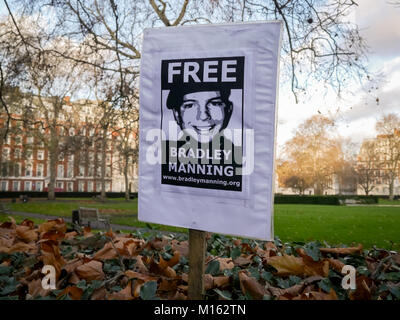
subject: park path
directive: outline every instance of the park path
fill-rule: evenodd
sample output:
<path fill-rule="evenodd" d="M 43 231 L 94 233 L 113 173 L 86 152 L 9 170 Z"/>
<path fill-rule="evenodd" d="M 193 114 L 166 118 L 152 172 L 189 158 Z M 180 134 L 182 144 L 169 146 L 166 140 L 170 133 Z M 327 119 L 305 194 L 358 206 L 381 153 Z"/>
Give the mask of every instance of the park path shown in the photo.
<path fill-rule="evenodd" d="M 346 206 L 355 206 L 372 207 L 400 207 L 400 205 L 384 204 L 346 204 Z"/>
<path fill-rule="evenodd" d="M 142 228 L 124 225 L 114 224 L 110 224 L 111 228 L 112 226 L 113 231 L 120 230 L 132 231 L 149 232 L 155 232 L 167 235 L 170 234 L 179 235 L 183 235 L 183 233 L 173 232 L 169 231 L 153 230 L 155 229 Z M 9 211 L 9 216 L 15 215 L 30 218 L 34 218 L 48 220 L 56 219 L 61 218 L 70 223 L 72 222 L 72 218 L 68 217 L 63 217 L 51 215 L 47 215 L 35 213 L 25 212 L 13 211 Z M 103 227 L 96 227 L 96 229 L 100 229 L 104 230 L 107 228 Z"/>

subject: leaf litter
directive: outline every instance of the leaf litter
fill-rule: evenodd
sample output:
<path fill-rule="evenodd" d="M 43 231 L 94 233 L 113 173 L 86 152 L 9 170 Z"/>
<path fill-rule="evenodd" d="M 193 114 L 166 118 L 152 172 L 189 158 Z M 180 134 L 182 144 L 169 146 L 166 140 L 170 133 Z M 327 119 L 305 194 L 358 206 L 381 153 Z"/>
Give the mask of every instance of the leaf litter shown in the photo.
<path fill-rule="evenodd" d="M 64 219 L 50 220 L 38 226 L 26 219 L 18 225 L 11 216 L 10 221 L 0 224 L 0 299 L 18 299 L 25 300 L 42 299 L 73 300 L 151 300 L 164 299 L 183 300 L 188 298 L 188 255 L 189 245 L 186 236 L 151 234 L 125 234 L 111 231 L 95 234 L 88 228 L 77 230 L 69 229 Z M 207 249 L 204 281 L 205 299 L 214 300 L 258 299 L 271 300 L 400 300 L 400 253 L 376 248 L 364 251 L 361 245 L 334 247 L 316 242 L 304 243 L 283 243 L 278 239 L 266 242 L 228 237 L 216 234 L 207 234 Z M 343 289 L 342 280 L 344 276 L 341 272 L 344 265 L 352 265 L 356 270 L 356 289 Z M 41 287 L 44 275 L 41 271 L 44 265 L 53 265 L 56 273 L 56 288 L 52 290 Z"/>

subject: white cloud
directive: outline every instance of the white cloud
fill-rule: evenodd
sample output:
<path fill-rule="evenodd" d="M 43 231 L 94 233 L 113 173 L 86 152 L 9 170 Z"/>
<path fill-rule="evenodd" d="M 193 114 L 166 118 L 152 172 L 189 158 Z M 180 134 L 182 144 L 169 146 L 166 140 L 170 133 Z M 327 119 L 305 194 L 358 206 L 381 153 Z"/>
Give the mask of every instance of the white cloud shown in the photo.
<path fill-rule="evenodd" d="M 397 56 L 400 52 L 400 8 L 390 4 L 385 0 L 363 0 L 358 2 L 359 5 L 355 12 L 355 21 L 359 26 L 361 30 L 361 34 L 367 41 L 373 53 L 381 58 L 385 58 Z"/>

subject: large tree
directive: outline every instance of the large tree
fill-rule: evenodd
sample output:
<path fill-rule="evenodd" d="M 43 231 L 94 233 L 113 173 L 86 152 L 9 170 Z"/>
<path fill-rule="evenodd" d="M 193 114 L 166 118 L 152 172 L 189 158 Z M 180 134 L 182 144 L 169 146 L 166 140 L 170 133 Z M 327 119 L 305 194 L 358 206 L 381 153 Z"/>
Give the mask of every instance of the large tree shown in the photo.
<path fill-rule="evenodd" d="M 15 96 L 2 93 L 1 100 L 3 105 L 8 114 L 7 122 L 13 121 L 18 122 L 27 127 L 25 131 L 33 136 L 34 142 L 32 146 L 25 145 L 24 150 L 35 149 L 38 145 L 42 145 L 48 150 L 49 156 L 48 174 L 49 178 L 48 192 L 49 199 L 55 199 L 55 186 L 57 175 L 57 165 L 60 154 L 67 151 L 68 147 L 64 133 L 66 129 L 70 128 L 75 114 L 72 110 L 67 110 L 68 97 L 73 96 L 81 86 L 80 79 L 84 70 L 81 65 L 69 59 L 64 59 L 53 52 L 62 50 L 72 57 L 79 57 L 75 47 L 70 43 L 49 35 L 43 28 L 40 21 L 28 19 L 2 21 L 3 33 L 0 38 L 0 55 L 5 58 L 3 63 L 10 72 L 2 77 L 2 86 L 12 85 L 20 89 L 23 98 L 19 99 L 19 108 L 23 110 L 22 115 L 13 118 L 8 107 L 15 103 Z"/>
<path fill-rule="evenodd" d="M 173 0 L 169 1 L 157 0 L 96 0 L 92 1 L 72 0 L 8 0 L 10 9 L 18 14 L 37 15 L 47 20 L 49 12 L 58 20 L 48 25 L 50 31 L 85 45 L 89 53 L 97 54 L 101 52 L 104 56 L 108 56 L 108 63 L 101 67 L 112 72 L 122 72 L 128 75 L 137 75 L 141 55 L 141 38 L 144 28 L 177 26 L 193 24 L 267 20 L 282 20 L 284 25 L 283 58 L 283 82 L 289 80 L 290 87 L 296 97 L 307 89 L 310 78 L 328 84 L 340 92 L 355 78 L 366 79 L 367 71 L 365 67 L 367 47 L 364 40 L 360 35 L 357 25 L 352 23 L 350 17 L 358 4 L 352 0 L 256 0 L 252 1 L 212 0 Z M 96 64 L 89 57 L 74 60 L 92 65 Z M 58 53 L 64 57 L 71 58 L 63 52 Z M 122 65 L 115 63 L 118 58 Z"/>
<path fill-rule="evenodd" d="M 392 201 L 394 197 L 394 187 L 395 181 L 399 179 L 400 175 L 400 117 L 394 113 L 383 116 L 376 124 L 376 129 L 380 135 L 377 140 L 380 156 L 379 158 L 380 166 L 383 172 L 384 179 L 389 187 L 389 197 Z"/>
<path fill-rule="evenodd" d="M 294 137 L 285 143 L 284 148 L 284 155 L 287 165 L 292 166 L 292 170 L 296 170 L 301 173 L 305 180 L 309 182 L 313 189 L 315 194 L 323 194 L 327 189 L 332 188 L 333 176 L 337 171 L 342 158 L 342 153 L 339 139 L 337 137 L 334 130 L 335 126 L 334 121 L 321 115 L 315 115 L 301 123 L 295 132 Z"/>
<path fill-rule="evenodd" d="M 357 174 L 357 183 L 363 190 L 367 196 L 371 193 L 376 186 L 378 177 L 377 173 L 380 171 L 379 156 L 378 152 L 376 152 L 377 148 L 376 141 L 372 140 L 364 141 L 361 147 L 357 162 L 356 170 Z"/>

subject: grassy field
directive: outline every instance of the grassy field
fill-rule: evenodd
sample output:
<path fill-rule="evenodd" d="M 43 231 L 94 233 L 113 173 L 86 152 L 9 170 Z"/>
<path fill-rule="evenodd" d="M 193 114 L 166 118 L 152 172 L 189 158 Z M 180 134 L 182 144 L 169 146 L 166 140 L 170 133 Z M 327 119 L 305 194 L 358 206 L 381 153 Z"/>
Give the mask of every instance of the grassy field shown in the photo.
<path fill-rule="evenodd" d="M 286 241 L 309 241 L 314 240 L 325 241 L 331 244 L 338 244 L 343 243 L 349 245 L 352 243 L 361 243 L 367 248 L 374 246 L 400 251 L 400 207 L 357 206 L 331 206 L 309 205 L 275 205 L 275 235 Z"/>
<path fill-rule="evenodd" d="M 331 245 L 342 244 L 362 243 L 366 249 L 375 246 L 400 251 L 400 207 L 358 206 L 298 205 L 280 204 L 275 206 L 274 220 L 275 224 L 275 234 L 283 241 L 291 241 L 306 242 L 314 240 L 325 241 Z M 185 229 L 144 223 L 137 220 L 137 199 L 127 202 L 122 199 L 113 199 L 104 203 L 97 202 L 90 199 L 64 199 L 57 201 L 50 201 L 46 200 L 12 204 L 12 210 L 18 211 L 70 217 L 72 211 L 81 206 L 99 208 L 100 212 L 109 216 L 112 223 L 131 226 L 176 232 L 185 232 Z M 0 215 L 0 221 L 5 219 L 6 215 Z"/>
<path fill-rule="evenodd" d="M 17 211 L 53 215 L 63 217 L 71 217 L 72 211 L 77 209 L 80 207 L 87 207 L 98 208 L 101 213 L 107 215 L 137 215 L 137 200 L 127 201 L 120 199 L 112 199 L 105 202 L 100 202 L 89 199 L 67 198 L 69 199 L 62 199 L 54 201 L 49 201 L 44 199 L 32 200 L 26 203 L 16 203 L 11 205 L 12 210 Z"/>
<path fill-rule="evenodd" d="M 399 205 L 400 207 L 400 200 L 392 200 L 379 198 L 379 204 L 388 205 Z"/>

